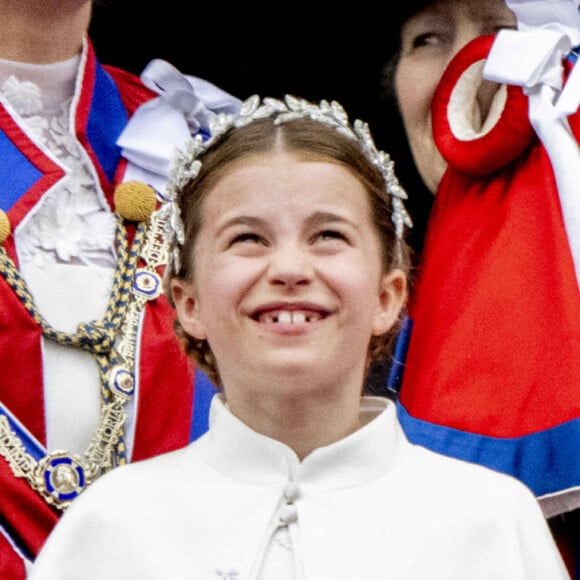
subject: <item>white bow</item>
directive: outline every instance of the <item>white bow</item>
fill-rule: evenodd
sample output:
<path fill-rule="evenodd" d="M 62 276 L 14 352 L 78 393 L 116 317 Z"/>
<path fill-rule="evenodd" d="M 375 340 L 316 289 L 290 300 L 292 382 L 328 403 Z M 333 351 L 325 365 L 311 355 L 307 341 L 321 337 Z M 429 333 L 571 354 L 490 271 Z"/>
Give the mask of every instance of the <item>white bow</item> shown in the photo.
<path fill-rule="evenodd" d="M 116 142 L 122 149 L 122 154 L 129 162 L 125 176 L 126 181 L 135 179 L 146 182 L 162 193 L 170 172 L 172 159 L 177 149 L 184 145 L 189 137 L 201 131 L 209 135 L 210 120 L 219 112 L 238 113 L 241 101 L 205 80 L 189 75 L 184 75 L 169 63 L 160 59 L 155 59 L 148 64 L 141 75 L 141 79 L 145 85 L 160 96 L 141 105 L 133 115 Z"/>
<path fill-rule="evenodd" d="M 483 73 L 484 78 L 498 82 L 522 86 L 528 95 L 537 91 L 542 84 L 552 88 L 544 94 L 551 94 L 550 101 L 553 107 L 553 115 L 564 116 L 575 112 L 580 104 L 580 68 L 575 66 L 564 87 L 562 85 L 563 61 L 573 47 L 580 43 L 580 15 L 578 11 L 579 0 L 506 0 L 508 7 L 515 13 L 518 20 L 518 30 L 503 30 L 499 32 L 486 62 Z"/>

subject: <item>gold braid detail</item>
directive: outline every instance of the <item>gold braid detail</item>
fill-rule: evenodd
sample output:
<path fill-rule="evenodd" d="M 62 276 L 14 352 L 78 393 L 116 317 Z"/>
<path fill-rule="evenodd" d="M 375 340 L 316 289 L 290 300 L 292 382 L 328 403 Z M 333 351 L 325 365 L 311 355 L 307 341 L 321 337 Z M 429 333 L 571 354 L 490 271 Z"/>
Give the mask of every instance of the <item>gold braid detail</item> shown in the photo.
<path fill-rule="evenodd" d="M 146 245 L 147 237 L 154 234 L 145 221 L 138 224 L 132 245 L 129 249 L 127 233 L 122 219 L 118 216 L 115 240 L 117 259 L 112 288 L 106 311 L 102 319 L 78 324 L 76 332 L 71 334 L 54 329 L 42 315 L 35 303 L 31 291 L 4 247 L 0 245 L 0 273 L 16 294 L 27 311 L 41 329 L 45 338 L 62 345 L 83 349 L 91 354 L 98 364 L 101 389 L 101 419 L 90 444 L 83 457 L 70 456 L 63 452 L 50 453 L 37 463 L 27 452 L 5 418 L 0 416 L 0 453 L 7 459 L 17 477 L 25 477 L 47 502 L 61 509 L 65 509 L 71 504 L 66 493 L 60 494 L 52 482 L 58 471 L 76 479 L 86 478 L 83 484 L 75 483 L 79 492 L 103 472 L 127 462 L 124 438 L 124 427 L 126 420 L 125 403 L 130 396 L 118 391 L 112 392 L 110 381 L 114 379 L 114 372 L 120 369 L 130 375 L 129 383 L 133 381 L 134 363 L 133 356 L 127 356 L 127 349 L 122 346 L 123 340 L 130 339 L 135 329 L 123 329 L 121 325 L 128 315 L 132 314 L 132 325 L 137 319 L 138 313 L 146 301 L 133 291 L 133 283 L 143 249 Z M 157 221 L 152 218 L 150 227 Z"/>
<path fill-rule="evenodd" d="M 0 272 L 17 295 L 29 314 L 41 328 L 44 336 L 48 339 L 62 345 L 80 348 L 90 352 L 95 355 L 109 353 L 113 346 L 114 340 L 127 309 L 131 288 L 132 281 L 139 257 L 139 250 L 144 239 L 145 229 L 141 223 L 135 237 L 133 247 L 129 252 L 126 232 L 119 218 L 117 225 L 115 242 L 118 254 L 117 264 L 114 275 L 112 291 L 104 317 L 100 320 L 79 324 L 76 333 L 71 334 L 56 330 L 50 325 L 42 315 L 35 304 L 31 293 L 25 281 L 4 248 L 0 246 Z"/>

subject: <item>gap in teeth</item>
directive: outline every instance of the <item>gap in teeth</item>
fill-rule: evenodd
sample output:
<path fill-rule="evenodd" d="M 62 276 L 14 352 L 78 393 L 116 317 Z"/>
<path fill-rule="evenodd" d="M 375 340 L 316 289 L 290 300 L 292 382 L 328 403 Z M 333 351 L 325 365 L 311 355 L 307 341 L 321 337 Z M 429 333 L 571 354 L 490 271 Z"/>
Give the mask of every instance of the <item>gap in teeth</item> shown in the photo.
<path fill-rule="evenodd" d="M 262 317 L 262 321 L 268 323 L 298 324 L 316 321 L 320 319 L 319 315 L 315 313 L 305 314 L 307 313 L 296 311 L 280 311 L 277 315 L 267 314 Z"/>

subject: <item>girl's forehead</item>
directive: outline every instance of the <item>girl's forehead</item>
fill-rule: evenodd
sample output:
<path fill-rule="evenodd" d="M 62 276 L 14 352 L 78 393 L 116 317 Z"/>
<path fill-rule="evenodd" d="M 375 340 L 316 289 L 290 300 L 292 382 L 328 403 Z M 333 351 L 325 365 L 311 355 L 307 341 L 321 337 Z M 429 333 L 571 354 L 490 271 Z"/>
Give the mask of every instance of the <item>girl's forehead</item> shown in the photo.
<path fill-rule="evenodd" d="M 297 206 L 305 210 L 323 206 L 336 209 L 341 208 L 351 211 L 362 206 L 366 213 L 370 206 L 369 195 L 364 185 L 353 172 L 341 164 L 331 161 L 315 159 L 306 159 L 292 155 L 275 154 L 270 156 L 254 156 L 236 164 L 217 181 L 206 197 L 203 209 L 204 217 L 213 221 L 230 212 L 250 211 L 257 214 L 281 213 L 279 211 L 291 211 Z"/>
<path fill-rule="evenodd" d="M 249 179 L 258 176 L 263 179 L 268 175 L 273 181 L 280 180 L 282 184 L 293 176 L 297 168 L 303 168 L 306 164 L 313 175 L 320 173 L 337 172 L 331 168 L 339 168 L 338 171 L 353 173 L 343 164 L 322 154 L 306 151 L 278 149 L 258 152 L 252 152 L 232 160 L 222 167 L 218 176 L 214 179 L 212 190 L 222 188 L 225 181 L 228 187 L 235 186 L 239 179 Z"/>
<path fill-rule="evenodd" d="M 358 176 L 347 166 L 334 160 L 319 156 L 313 157 L 286 152 L 273 152 L 268 154 L 247 156 L 232 163 L 222 173 L 212 189 L 217 193 L 226 191 L 228 197 L 234 195 L 238 191 L 245 192 L 259 190 L 266 194 L 289 189 L 325 189 L 331 187 L 335 189 L 338 184 L 351 190 L 354 184 L 357 190 L 363 187 Z"/>

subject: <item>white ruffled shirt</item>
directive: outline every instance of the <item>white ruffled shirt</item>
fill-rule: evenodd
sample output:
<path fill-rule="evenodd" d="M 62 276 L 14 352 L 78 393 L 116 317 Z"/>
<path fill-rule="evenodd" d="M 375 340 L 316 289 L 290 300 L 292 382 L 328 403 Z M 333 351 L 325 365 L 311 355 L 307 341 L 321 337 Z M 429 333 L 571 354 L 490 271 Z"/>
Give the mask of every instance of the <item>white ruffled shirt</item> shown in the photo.
<path fill-rule="evenodd" d="M 397 420 L 395 405 L 385 399 L 364 397 L 361 404 L 362 429 L 335 443 L 316 450 L 301 461 L 287 445 L 254 432 L 230 413 L 219 394 L 212 401 L 209 432 L 187 447 L 152 459 L 123 466 L 103 476 L 74 501 L 49 538 L 34 565 L 30 580 L 110 580 L 185 579 L 226 580 L 341 580 L 391 578 L 410 580 L 485 580 L 504 578 L 511 580 L 560 580 L 569 577 L 535 498 L 519 481 L 482 467 L 439 455 L 408 442 Z M 287 529 L 291 544 L 282 556 L 273 550 L 272 538 L 279 529 Z"/>

